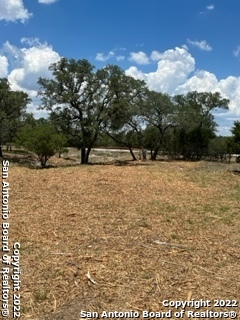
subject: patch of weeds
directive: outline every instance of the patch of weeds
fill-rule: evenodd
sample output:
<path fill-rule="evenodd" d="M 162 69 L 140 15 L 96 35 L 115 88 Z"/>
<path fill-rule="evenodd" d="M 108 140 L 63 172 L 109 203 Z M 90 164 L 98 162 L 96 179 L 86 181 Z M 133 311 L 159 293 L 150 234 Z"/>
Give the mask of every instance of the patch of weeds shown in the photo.
<path fill-rule="evenodd" d="M 231 225 L 235 222 L 233 221 L 235 217 L 237 214 L 236 212 L 232 212 L 232 213 L 225 216 L 222 220 L 225 224 L 230 225 Z"/>
<path fill-rule="evenodd" d="M 167 212 L 175 212 L 177 208 L 175 208 L 177 207 L 171 204 L 165 203 L 163 207 L 164 207 L 164 211 Z"/>
<path fill-rule="evenodd" d="M 142 220 L 138 222 L 138 226 L 140 227 L 147 228 L 151 228 L 151 227 L 146 221 Z"/>
<path fill-rule="evenodd" d="M 203 207 L 204 212 L 212 212 L 213 211 L 213 207 L 209 204 L 205 204 Z"/>
<path fill-rule="evenodd" d="M 179 235 L 174 232 L 174 233 L 171 234 L 171 238 L 174 240 L 175 240 L 179 239 Z"/>
<path fill-rule="evenodd" d="M 188 220 L 187 218 L 187 222 L 191 225 L 195 224 L 194 223 L 194 221 L 193 220 L 189 218 Z"/>
<path fill-rule="evenodd" d="M 21 251 L 24 255 L 31 254 L 32 250 L 33 250 L 33 246 L 31 244 L 27 245 L 27 243 L 24 247 L 21 242 Z"/>
<path fill-rule="evenodd" d="M 21 305 L 21 313 L 24 314 L 28 313 L 31 309 L 31 307 L 29 306 Z"/>
<path fill-rule="evenodd" d="M 226 206 L 221 206 L 219 209 L 219 211 L 221 215 L 229 211 L 230 209 L 230 207 Z"/>
<path fill-rule="evenodd" d="M 34 294 L 34 300 L 37 302 L 41 302 L 47 300 L 48 296 L 47 290 L 43 289 L 39 289 L 35 291 Z"/>
<path fill-rule="evenodd" d="M 234 200 L 239 201 L 240 188 L 240 184 L 238 184 L 234 186 L 232 190 L 231 198 Z"/>

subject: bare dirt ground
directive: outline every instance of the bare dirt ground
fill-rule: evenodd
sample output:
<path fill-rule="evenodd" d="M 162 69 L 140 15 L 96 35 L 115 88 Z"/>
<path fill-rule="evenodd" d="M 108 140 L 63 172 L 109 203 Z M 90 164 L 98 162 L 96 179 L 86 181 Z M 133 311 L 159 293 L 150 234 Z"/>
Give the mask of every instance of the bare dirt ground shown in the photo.
<path fill-rule="evenodd" d="M 100 312 L 105 311 L 161 311 L 176 310 L 172 307 L 167 308 L 162 305 L 162 300 L 211 300 L 211 307 L 198 310 L 190 307 L 185 310 L 203 311 L 206 309 L 218 311 L 236 311 L 240 317 L 238 308 L 223 307 L 213 308 L 213 300 L 239 300 L 240 286 L 240 216 L 239 212 L 240 186 L 239 165 L 201 162 L 196 163 L 159 161 L 133 162 L 125 155 L 118 156 L 110 154 L 95 155 L 90 159 L 97 164 L 84 166 L 76 165 L 76 155 L 70 153 L 67 160 L 54 158 L 49 162 L 59 166 L 42 170 L 11 164 L 9 173 L 10 191 L 10 237 L 12 242 L 20 241 L 21 247 L 21 319 L 42 320 L 79 320 L 81 310 Z M 106 164 L 98 164 L 104 159 Z"/>

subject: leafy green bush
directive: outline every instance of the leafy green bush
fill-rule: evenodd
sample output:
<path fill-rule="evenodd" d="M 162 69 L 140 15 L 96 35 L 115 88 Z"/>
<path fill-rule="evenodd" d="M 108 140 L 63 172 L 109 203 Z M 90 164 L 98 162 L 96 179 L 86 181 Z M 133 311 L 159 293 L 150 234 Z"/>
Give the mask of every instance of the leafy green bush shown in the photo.
<path fill-rule="evenodd" d="M 61 152 L 66 144 L 68 139 L 63 135 L 57 133 L 55 129 L 51 124 L 45 123 L 38 123 L 33 126 L 25 126 L 20 132 L 17 137 L 16 141 L 17 145 L 22 146 L 28 150 L 36 154 L 40 162 L 42 167 L 46 167 L 46 164 L 50 157 L 51 157 L 57 152 Z"/>

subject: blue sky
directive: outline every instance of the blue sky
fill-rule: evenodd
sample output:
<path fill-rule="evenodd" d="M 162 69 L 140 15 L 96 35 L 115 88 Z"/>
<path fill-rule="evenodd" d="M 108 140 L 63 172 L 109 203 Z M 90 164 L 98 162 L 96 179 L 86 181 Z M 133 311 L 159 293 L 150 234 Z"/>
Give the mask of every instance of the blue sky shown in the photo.
<path fill-rule="evenodd" d="M 231 100 L 230 109 L 226 112 L 219 111 L 214 114 L 219 125 L 219 134 L 228 136 L 234 120 L 240 120 L 240 1 L 234 0 L 219 0 L 215 1 L 195 0 L 56 0 L 0 0 L 0 77 L 8 77 L 13 89 L 19 89 L 28 92 L 33 101 L 28 110 L 35 113 L 37 117 L 43 115 L 35 111 L 40 102 L 36 97 L 38 89 L 37 82 L 38 76 L 51 77 L 47 66 L 63 57 L 88 60 L 99 69 L 107 64 L 116 64 L 123 68 L 128 75 L 145 80 L 149 88 L 161 92 L 166 92 L 172 95 L 196 90 L 201 91 L 220 91 L 223 96 Z"/>

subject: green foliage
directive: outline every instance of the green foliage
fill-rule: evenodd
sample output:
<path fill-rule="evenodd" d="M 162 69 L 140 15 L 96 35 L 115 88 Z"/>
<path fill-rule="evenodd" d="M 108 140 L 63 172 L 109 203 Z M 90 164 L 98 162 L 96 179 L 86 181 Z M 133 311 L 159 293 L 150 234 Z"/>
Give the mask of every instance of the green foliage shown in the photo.
<path fill-rule="evenodd" d="M 182 155 L 186 159 L 200 159 L 207 154 L 209 141 L 214 138 L 217 125 L 212 114 L 215 108 L 228 109 L 229 100 L 221 98 L 220 93 L 200 92 L 193 91 L 183 95 L 178 95 L 172 98 L 166 94 L 148 90 L 144 82 L 132 78 L 126 75 L 122 69 L 114 65 L 109 65 L 94 72 L 94 67 L 86 60 L 77 60 L 64 58 L 50 66 L 53 78 L 49 79 L 40 78 L 38 82 L 40 86 L 39 94 L 44 104 L 40 107 L 51 111 L 50 119 L 58 133 L 62 133 L 67 136 L 69 146 L 81 148 L 81 163 L 88 163 L 89 155 L 93 146 L 97 144 L 104 137 L 108 144 L 112 142 L 106 136 L 119 145 L 128 147 L 134 158 L 131 147 L 147 147 L 151 149 L 151 157 L 154 161 L 159 151 L 167 151 L 170 156 L 175 157 Z"/>
<path fill-rule="evenodd" d="M 3 78 L 0 81 L 0 156 L 2 156 L 2 151 L 1 146 L 3 143 L 12 142 L 13 139 L 20 125 L 20 122 L 25 112 L 26 107 L 30 100 L 27 94 L 21 91 L 12 91 L 9 83 L 7 79 Z"/>
<path fill-rule="evenodd" d="M 217 125 L 211 112 L 216 108 L 228 109 L 229 100 L 222 98 L 219 92 L 214 93 L 206 92 L 199 93 L 194 91 L 184 95 L 178 95 L 173 98 L 176 108 L 175 118 L 176 126 L 176 139 L 178 139 L 179 152 L 182 154 L 185 159 L 201 159 L 207 152 L 210 139 L 214 138 Z"/>
<path fill-rule="evenodd" d="M 127 130 L 125 125 L 134 126 L 133 118 L 136 114 L 132 107 L 136 102 L 140 94 L 143 83 L 125 75 L 124 71 L 117 66 L 107 66 L 93 73 L 94 67 L 86 60 L 77 60 L 72 59 L 68 60 L 64 58 L 58 62 L 51 65 L 50 69 L 54 75 L 52 80 L 40 78 L 39 83 L 40 87 L 39 94 L 42 98 L 43 108 L 51 111 L 51 118 L 58 131 L 67 135 L 69 144 L 79 147 L 81 150 L 81 163 L 88 163 L 88 159 L 92 148 L 96 142 L 101 131 L 109 133 L 124 129 Z"/>
<path fill-rule="evenodd" d="M 22 128 L 18 135 L 16 140 L 16 144 L 22 146 L 28 150 L 36 154 L 40 162 L 42 167 L 45 167 L 48 160 L 57 152 L 61 152 L 67 141 L 65 136 L 57 133 L 54 127 L 47 122 L 48 121 L 43 119 L 39 121 L 33 126 L 28 125 Z"/>
<path fill-rule="evenodd" d="M 74 142 L 77 141 L 78 146 L 82 151 L 82 163 L 87 163 L 90 150 L 95 142 L 99 131 L 99 110 L 96 98 L 97 91 L 100 91 L 99 83 L 97 80 L 96 75 L 93 71 L 94 67 L 86 60 L 76 60 L 63 58 L 58 62 L 51 65 L 50 69 L 53 75 L 53 79 L 48 79 L 40 78 L 38 82 L 40 86 L 39 94 L 41 97 L 43 104 L 42 108 L 49 110 L 53 112 L 52 119 L 60 132 L 64 133 L 68 138 L 73 137 Z M 85 148 L 90 148 L 86 155 Z"/>
<path fill-rule="evenodd" d="M 147 144 L 151 149 L 151 157 L 154 161 L 161 146 L 162 150 L 164 147 L 164 139 L 167 131 L 174 126 L 175 119 L 174 118 L 174 106 L 170 98 L 167 94 L 164 94 L 153 91 L 148 90 L 146 93 L 144 102 L 141 107 L 141 114 L 145 124 L 147 125 L 144 138 Z"/>
<path fill-rule="evenodd" d="M 233 135 L 234 139 L 235 142 L 240 145 L 240 121 L 234 121 L 234 125 L 231 131 Z"/>
<path fill-rule="evenodd" d="M 211 161 L 212 160 L 218 160 L 222 161 L 226 160 L 230 161 L 231 157 L 231 155 L 233 152 L 233 139 L 230 137 L 226 137 L 218 136 L 220 137 L 216 137 L 210 140 L 208 146 L 208 155 Z"/>

